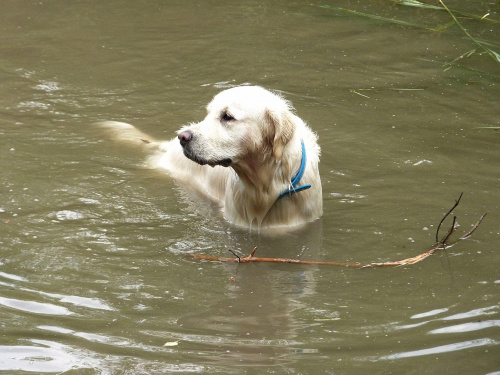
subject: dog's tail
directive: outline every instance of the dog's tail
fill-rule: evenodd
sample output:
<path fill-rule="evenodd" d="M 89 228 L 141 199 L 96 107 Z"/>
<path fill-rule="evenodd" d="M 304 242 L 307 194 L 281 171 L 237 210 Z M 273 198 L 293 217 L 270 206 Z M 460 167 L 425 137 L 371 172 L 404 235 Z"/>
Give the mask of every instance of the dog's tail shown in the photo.
<path fill-rule="evenodd" d="M 154 150 L 160 150 L 164 151 L 167 143 L 160 141 L 154 139 L 150 136 L 137 129 L 132 125 L 124 122 L 112 121 L 102 121 L 95 124 L 104 130 L 105 134 L 114 140 L 127 144 L 128 146 L 139 147 Z"/>

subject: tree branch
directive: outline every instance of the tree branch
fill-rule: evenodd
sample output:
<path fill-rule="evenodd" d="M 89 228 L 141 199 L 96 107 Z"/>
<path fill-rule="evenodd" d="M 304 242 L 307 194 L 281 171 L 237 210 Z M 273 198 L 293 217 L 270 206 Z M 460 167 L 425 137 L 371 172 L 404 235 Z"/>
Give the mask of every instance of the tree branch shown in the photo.
<path fill-rule="evenodd" d="M 440 229 L 444 221 L 459 204 L 463 193 L 461 193 L 454 205 L 443 217 L 438 226 L 436 233 L 436 244 L 429 250 L 416 256 L 396 261 L 360 263 L 302 260 L 285 258 L 276 258 L 256 257 L 255 255 L 257 248 L 256 246 L 247 257 L 240 257 L 233 250 L 228 250 L 236 257 L 232 258 L 218 257 L 199 254 L 190 254 L 191 258 L 202 260 L 220 262 L 230 262 L 247 263 L 254 262 L 277 263 L 284 263 L 308 265 L 316 265 L 337 266 L 351 268 L 376 268 L 407 265 L 411 265 L 421 261 L 427 258 L 439 250 L 445 249 L 453 245 L 462 240 L 469 239 L 482 222 L 486 215 L 486 213 L 481 216 L 471 230 L 453 242 L 447 242 L 456 228 L 456 216 L 454 216 L 452 224 L 446 235 L 442 240 L 438 240 Z"/>

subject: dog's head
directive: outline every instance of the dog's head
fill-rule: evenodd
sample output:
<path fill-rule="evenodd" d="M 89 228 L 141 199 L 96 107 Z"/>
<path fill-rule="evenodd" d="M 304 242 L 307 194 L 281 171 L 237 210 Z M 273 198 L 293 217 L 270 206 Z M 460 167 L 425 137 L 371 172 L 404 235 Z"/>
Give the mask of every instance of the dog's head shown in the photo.
<path fill-rule="evenodd" d="M 178 137 L 186 157 L 200 164 L 228 166 L 234 166 L 250 159 L 262 161 L 266 158 L 273 158 L 277 161 L 281 160 L 285 146 L 292 138 L 295 132 L 297 117 L 293 115 L 290 103 L 278 95 L 257 86 L 240 86 L 223 91 L 217 95 L 207 107 L 208 114 L 202 122 L 183 127 L 179 132 Z"/>

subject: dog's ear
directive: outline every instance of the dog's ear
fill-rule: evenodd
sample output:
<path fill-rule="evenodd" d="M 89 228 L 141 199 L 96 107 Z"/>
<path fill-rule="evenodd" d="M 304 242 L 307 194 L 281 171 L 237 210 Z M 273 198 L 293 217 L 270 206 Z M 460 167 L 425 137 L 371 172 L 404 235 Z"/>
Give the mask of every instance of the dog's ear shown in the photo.
<path fill-rule="evenodd" d="M 272 140 L 272 146 L 273 154 L 276 160 L 281 160 L 283 150 L 286 145 L 292 138 L 296 127 L 293 115 L 290 110 L 280 111 L 275 111 L 268 109 L 267 114 L 268 119 L 271 125 L 271 130 L 274 130 L 274 134 L 271 134 Z"/>

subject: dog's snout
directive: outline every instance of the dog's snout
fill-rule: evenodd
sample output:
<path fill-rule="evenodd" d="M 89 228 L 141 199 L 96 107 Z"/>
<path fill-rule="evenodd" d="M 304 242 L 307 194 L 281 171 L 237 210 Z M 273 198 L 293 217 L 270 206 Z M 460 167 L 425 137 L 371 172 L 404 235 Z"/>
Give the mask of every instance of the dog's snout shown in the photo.
<path fill-rule="evenodd" d="M 188 143 L 193 139 L 193 134 L 191 131 L 187 130 L 185 130 L 178 134 L 178 138 L 180 142 L 181 145 L 184 146 Z"/>

